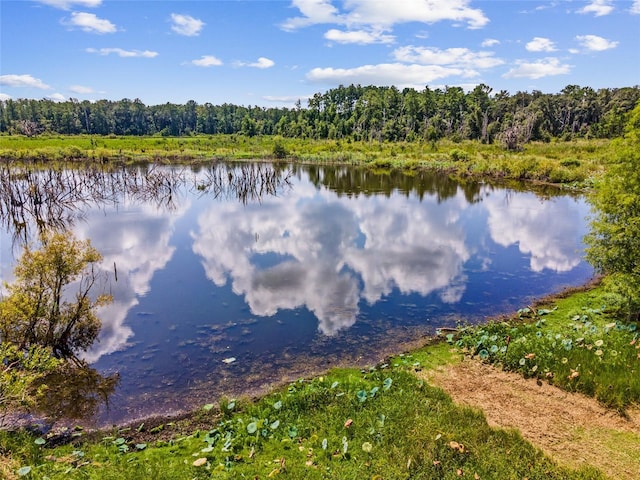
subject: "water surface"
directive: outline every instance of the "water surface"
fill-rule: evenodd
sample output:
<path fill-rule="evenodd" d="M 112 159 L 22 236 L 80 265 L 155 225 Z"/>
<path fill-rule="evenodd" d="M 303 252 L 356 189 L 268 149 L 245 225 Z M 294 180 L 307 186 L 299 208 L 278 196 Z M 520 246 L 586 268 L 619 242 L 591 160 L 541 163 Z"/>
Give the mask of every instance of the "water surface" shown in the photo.
<path fill-rule="evenodd" d="M 461 185 L 446 177 L 430 174 L 377 174 L 356 168 L 275 166 L 264 164 L 216 164 L 199 168 L 144 166 L 115 170 L 3 171 L 5 189 L 43 192 L 37 205 L 26 194 L 22 207 L 0 202 L 2 218 L 0 275 L 10 282 L 12 265 L 23 241 L 34 237 L 39 228 L 69 228 L 78 238 L 89 238 L 104 257 L 105 286 L 115 301 L 100 311 L 103 326 L 99 341 L 84 357 L 102 374 L 120 373 L 118 386 L 96 418 L 99 424 L 128 421 L 155 414 L 172 414 L 216 400 L 222 394 L 231 396 L 258 391 L 280 381 L 341 364 L 373 364 L 402 345 L 463 321 L 474 322 L 527 305 L 533 298 L 588 281 L 593 271 L 581 258 L 588 206 L 580 197 L 529 192 L 477 183 Z"/>

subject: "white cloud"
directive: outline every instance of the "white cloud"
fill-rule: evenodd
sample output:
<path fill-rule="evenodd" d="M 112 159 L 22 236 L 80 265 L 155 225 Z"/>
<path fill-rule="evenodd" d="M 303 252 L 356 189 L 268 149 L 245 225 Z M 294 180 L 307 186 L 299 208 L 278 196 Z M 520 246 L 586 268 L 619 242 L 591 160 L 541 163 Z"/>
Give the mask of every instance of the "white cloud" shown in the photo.
<path fill-rule="evenodd" d="M 91 48 L 87 48 L 85 52 L 91 53 L 95 53 L 104 56 L 112 54 L 115 54 L 121 57 L 129 58 L 130 57 L 136 57 L 153 58 L 157 56 L 158 52 L 151 51 L 147 50 L 142 51 L 138 50 L 126 50 L 119 48 L 103 48 L 99 49 Z"/>
<path fill-rule="evenodd" d="M 11 74 L 6 75 L 0 75 L 0 85 L 6 85 L 12 87 L 26 87 L 42 89 L 44 90 L 51 89 L 51 87 L 43 82 L 42 80 L 35 78 L 31 75 L 27 74 L 19 75 Z"/>
<path fill-rule="evenodd" d="M 208 67 L 224 65 L 222 61 L 216 57 L 211 55 L 205 55 L 198 59 L 194 60 L 190 62 L 192 64 L 196 66 L 203 67 Z"/>
<path fill-rule="evenodd" d="M 499 40 L 490 38 L 486 38 L 481 44 L 482 47 L 490 47 L 498 45 L 501 43 Z"/>
<path fill-rule="evenodd" d="M 549 76 L 567 74 L 571 71 L 571 66 L 567 64 L 562 64 L 558 58 L 552 57 L 548 57 L 543 59 L 532 62 L 528 62 L 523 60 L 516 60 L 517 67 L 512 68 L 507 73 L 502 76 L 505 78 L 524 78 L 537 79 Z"/>
<path fill-rule="evenodd" d="M 91 94 L 96 92 L 93 88 L 79 85 L 73 85 L 69 87 L 69 91 L 79 94 Z"/>
<path fill-rule="evenodd" d="M 284 103 L 293 104 L 298 101 L 302 101 L 308 99 L 313 95 L 291 96 L 284 96 L 266 95 L 261 97 L 264 98 L 262 99 L 272 102 Z"/>
<path fill-rule="evenodd" d="M 205 24 L 202 20 L 197 19 L 188 15 L 178 14 L 172 13 L 171 17 L 173 24 L 171 28 L 173 31 L 181 35 L 190 36 L 198 36 Z"/>
<path fill-rule="evenodd" d="M 338 10 L 331 4 L 331 0 L 292 0 L 292 6 L 299 9 L 303 16 L 289 19 L 282 24 L 282 28 L 286 30 L 292 30 L 316 24 L 331 23 L 344 23 L 339 20 Z"/>
<path fill-rule="evenodd" d="M 2 93 L 0 93 L 0 101 L 4 101 L 8 100 L 12 98 L 10 95 Z"/>
<path fill-rule="evenodd" d="M 443 50 L 433 47 L 425 47 L 405 46 L 397 49 L 392 53 L 396 60 L 406 63 L 414 63 L 424 65 L 445 65 L 462 68 L 474 68 L 485 69 L 494 67 L 503 64 L 503 60 L 494 57 L 494 53 L 485 51 L 474 52 L 466 48 L 450 48 Z"/>
<path fill-rule="evenodd" d="M 55 93 L 51 95 L 48 95 L 47 98 L 49 99 L 58 102 L 62 102 L 66 101 L 66 97 L 63 95 L 59 93 Z"/>
<path fill-rule="evenodd" d="M 534 37 L 531 41 L 527 43 L 525 48 L 529 51 L 534 52 L 551 52 L 556 50 L 554 42 L 547 38 L 541 37 Z"/>
<path fill-rule="evenodd" d="M 393 35 L 387 35 L 380 31 L 353 30 L 349 31 L 343 31 L 335 29 L 330 29 L 325 33 L 324 37 L 328 40 L 338 43 L 347 44 L 353 43 L 362 45 L 380 43 L 384 44 L 391 43 L 396 39 Z"/>
<path fill-rule="evenodd" d="M 629 11 L 632 14 L 640 14 L 640 0 L 634 0 L 634 1 Z"/>
<path fill-rule="evenodd" d="M 348 69 L 334 68 L 315 68 L 308 72 L 306 76 L 309 81 L 321 83 L 340 84 L 361 84 L 366 85 L 370 84 L 382 86 L 394 85 L 402 88 L 406 87 L 423 88 L 428 83 L 454 75 L 474 76 L 478 73 L 474 71 L 468 71 L 458 68 L 445 67 L 438 65 L 409 65 L 398 63 L 367 65 Z"/>
<path fill-rule="evenodd" d="M 611 0 L 593 0 L 593 1 L 578 11 L 578 13 L 585 14 L 593 13 L 596 17 L 610 14 L 614 9 Z"/>
<path fill-rule="evenodd" d="M 591 51 L 602 51 L 615 48 L 619 42 L 615 41 L 611 41 L 599 36 L 593 35 L 579 35 L 575 38 L 581 45 L 584 49 Z"/>
<path fill-rule="evenodd" d="M 101 34 L 108 33 L 113 33 L 117 31 L 116 26 L 108 20 L 99 18 L 95 14 L 83 12 L 72 12 L 70 20 L 63 21 L 63 24 L 72 27 L 76 27 L 86 32 L 97 33 Z"/>
<path fill-rule="evenodd" d="M 276 63 L 274 61 L 268 58 L 264 57 L 259 57 L 257 61 L 250 63 L 240 62 L 236 62 L 235 65 L 240 66 L 252 67 L 254 68 L 265 69 L 273 67 Z"/>
<path fill-rule="evenodd" d="M 453 22 L 466 23 L 469 28 L 480 28 L 487 24 L 489 20 L 480 9 L 469 8 L 469 0 L 407 0 L 391 2 L 385 1 L 357 0 L 350 0 L 344 3 L 344 12 L 340 12 L 329 0 L 293 0 L 292 5 L 300 10 L 302 16 L 288 19 L 281 27 L 286 30 L 291 30 L 317 24 L 334 24 L 352 26 L 374 26 L 380 28 L 388 28 L 396 24 L 413 22 L 432 23 L 449 20 Z"/>
<path fill-rule="evenodd" d="M 103 0 L 38 0 L 40 3 L 64 10 L 69 10 L 75 6 L 94 8 L 100 6 Z"/>

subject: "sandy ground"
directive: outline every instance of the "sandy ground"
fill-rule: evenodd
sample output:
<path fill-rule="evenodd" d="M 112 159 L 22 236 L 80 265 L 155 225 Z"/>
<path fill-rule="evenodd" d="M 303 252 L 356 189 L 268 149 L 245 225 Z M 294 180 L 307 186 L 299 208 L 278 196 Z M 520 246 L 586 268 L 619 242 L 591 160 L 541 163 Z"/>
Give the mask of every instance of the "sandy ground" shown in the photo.
<path fill-rule="evenodd" d="M 506 372 L 475 360 L 465 359 L 462 363 L 439 370 L 419 373 L 426 380 L 444 389 L 457 403 L 464 404 L 483 410 L 490 425 L 497 427 L 518 429 L 523 436 L 560 464 L 573 467 L 588 465 L 596 467 L 613 479 L 640 479 L 640 409 L 630 409 L 626 418 L 600 405 L 596 400 L 579 394 L 566 392 L 546 383 L 540 383 L 533 379 L 525 379 L 519 375 Z"/>

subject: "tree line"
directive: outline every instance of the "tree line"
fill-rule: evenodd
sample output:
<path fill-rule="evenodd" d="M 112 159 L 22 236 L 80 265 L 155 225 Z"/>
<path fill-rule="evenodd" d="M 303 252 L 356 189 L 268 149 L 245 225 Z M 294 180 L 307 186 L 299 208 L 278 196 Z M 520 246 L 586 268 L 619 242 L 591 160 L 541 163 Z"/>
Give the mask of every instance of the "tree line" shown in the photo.
<path fill-rule="evenodd" d="M 494 92 L 491 87 L 482 83 L 467 93 L 461 87 L 425 88 L 420 91 L 410 88 L 383 87 L 354 85 L 340 86 L 312 96 L 304 108 L 299 100 L 294 108 L 268 108 L 253 106 L 199 104 L 194 101 L 148 106 L 138 99 L 83 101 L 71 99 L 62 103 L 46 99 L 10 99 L 0 102 L 0 133 L 35 135 L 44 132 L 69 135 L 81 134 L 102 135 L 152 135 L 181 136 L 199 134 L 279 135 L 285 137 L 321 139 L 350 139 L 356 141 L 422 141 L 435 142 L 443 138 L 458 140 L 470 139 L 490 143 L 501 141 L 509 148 L 531 141 L 547 141 L 553 138 L 615 138 L 623 133 L 627 115 L 640 99 L 640 86 L 602 89 L 569 85 L 556 94 L 547 94 L 539 91 L 510 93 L 506 91 Z"/>

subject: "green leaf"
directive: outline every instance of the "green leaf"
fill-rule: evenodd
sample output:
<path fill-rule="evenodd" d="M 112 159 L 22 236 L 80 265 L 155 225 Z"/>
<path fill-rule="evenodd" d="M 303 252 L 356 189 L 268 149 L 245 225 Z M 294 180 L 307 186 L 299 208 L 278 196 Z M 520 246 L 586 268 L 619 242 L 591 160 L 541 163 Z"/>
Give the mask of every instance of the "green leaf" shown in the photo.
<path fill-rule="evenodd" d="M 204 411 L 209 411 L 214 408 L 214 404 L 213 403 L 210 403 L 206 404 L 202 407 Z"/>
<path fill-rule="evenodd" d="M 135 445 L 135 446 L 137 450 L 143 450 L 147 448 L 147 444 L 145 443 L 139 443 Z"/>
<path fill-rule="evenodd" d="M 249 434 L 253 434 L 257 431 L 258 427 L 256 422 L 252 422 L 247 425 L 247 431 Z"/>
<path fill-rule="evenodd" d="M 280 401 L 278 401 L 274 403 L 273 406 L 274 409 L 279 410 L 282 408 L 282 402 Z"/>
<path fill-rule="evenodd" d="M 31 466 L 22 466 L 17 472 L 19 476 L 23 476 L 28 475 L 31 471 Z"/>
<path fill-rule="evenodd" d="M 37 445 L 43 445 L 47 442 L 46 441 L 44 438 L 40 437 L 41 438 L 38 438 L 33 442 Z"/>
<path fill-rule="evenodd" d="M 359 390 L 356 395 L 358 399 L 361 403 L 366 401 L 367 399 L 367 391 L 363 390 Z"/>
<path fill-rule="evenodd" d="M 393 382 L 394 381 L 390 378 L 388 378 L 384 380 L 383 385 L 383 390 L 389 390 Z"/>
<path fill-rule="evenodd" d="M 279 420 L 275 420 L 274 422 L 270 424 L 270 428 L 273 430 L 275 430 L 279 427 L 280 423 L 280 421 Z"/>

